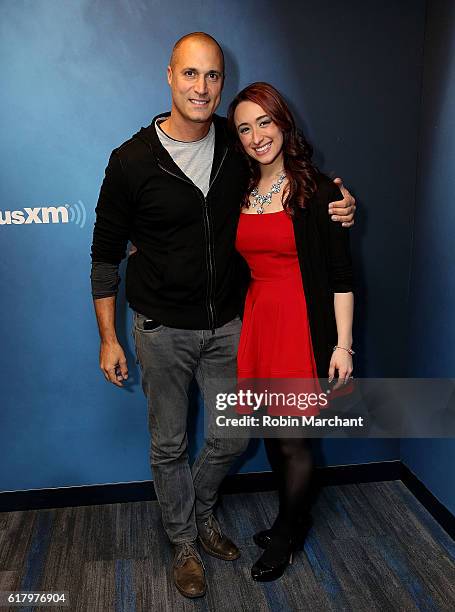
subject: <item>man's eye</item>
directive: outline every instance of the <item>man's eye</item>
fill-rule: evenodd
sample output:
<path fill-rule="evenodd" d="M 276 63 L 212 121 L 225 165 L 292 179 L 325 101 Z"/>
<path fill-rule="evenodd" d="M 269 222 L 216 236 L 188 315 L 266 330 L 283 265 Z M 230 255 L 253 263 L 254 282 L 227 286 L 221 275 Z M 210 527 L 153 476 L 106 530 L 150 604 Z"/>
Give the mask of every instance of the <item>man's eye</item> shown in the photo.
<path fill-rule="evenodd" d="M 189 77 L 193 77 L 195 73 L 193 72 L 195 71 L 187 70 L 184 74 Z"/>
<path fill-rule="evenodd" d="M 217 73 L 209 73 L 209 75 L 208 75 L 211 81 L 212 80 L 217 80 L 219 76 Z"/>

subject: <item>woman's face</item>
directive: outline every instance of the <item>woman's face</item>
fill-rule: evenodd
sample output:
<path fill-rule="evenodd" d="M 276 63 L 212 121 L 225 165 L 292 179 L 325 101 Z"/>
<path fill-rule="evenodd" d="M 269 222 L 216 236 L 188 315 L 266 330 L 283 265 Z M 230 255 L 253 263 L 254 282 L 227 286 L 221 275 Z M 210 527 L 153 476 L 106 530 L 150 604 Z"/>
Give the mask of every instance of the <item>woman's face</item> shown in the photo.
<path fill-rule="evenodd" d="M 234 114 L 234 120 L 238 136 L 246 153 L 261 164 L 270 164 L 274 162 L 282 152 L 283 142 L 283 133 L 261 106 L 251 101 L 244 101 L 239 103 Z"/>

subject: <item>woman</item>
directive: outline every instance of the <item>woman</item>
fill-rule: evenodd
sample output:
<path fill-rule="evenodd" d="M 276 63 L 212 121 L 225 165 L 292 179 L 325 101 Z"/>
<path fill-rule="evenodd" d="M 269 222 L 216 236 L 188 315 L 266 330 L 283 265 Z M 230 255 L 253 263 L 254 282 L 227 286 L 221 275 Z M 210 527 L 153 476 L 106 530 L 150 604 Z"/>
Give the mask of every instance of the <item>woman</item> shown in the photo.
<path fill-rule="evenodd" d="M 250 267 L 251 277 L 246 300 L 238 357 L 238 378 L 286 379 L 293 378 L 334 378 L 337 371 L 340 382 L 346 382 L 352 373 L 352 327 L 353 309 L 352 272 L 347 231 L 331 220 L 326 212 L 328 203 L 342 198 L 337 186 L 311 163 L 311 148 L 296 128 L 291 112 L 280 93 L 268 83 L 254 83 L 240 92 L 230 105 L 228 116 L 229 126 L 236 138 L 237 146 L 246 154 L 250 169 L 249 187 L 243 201 L 235 245 Z M 279 480 L 279 513 L 271 529 L 254 535 L 255 542 L 266 550 L 252 568 L 252 578 L 259 581 L 274 580 L 282 575 L 309 525 L 308 489 L 312 470 L 310 443 L 306 438 L 266 438 L 265 443 L 268 459 Z"/>

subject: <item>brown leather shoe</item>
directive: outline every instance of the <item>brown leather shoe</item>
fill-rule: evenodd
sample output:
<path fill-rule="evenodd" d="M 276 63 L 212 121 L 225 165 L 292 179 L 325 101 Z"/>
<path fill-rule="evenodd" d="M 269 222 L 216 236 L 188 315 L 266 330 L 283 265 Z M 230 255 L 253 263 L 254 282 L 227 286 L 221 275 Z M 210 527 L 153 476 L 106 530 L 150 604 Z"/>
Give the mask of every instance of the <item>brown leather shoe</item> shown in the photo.
<path fill-rule="evenodd" d="M 183 596 L 190 598 L 195 598 L 204 596 L 206 592 L 206 585 L 204 567 L 201 559 L 195 547 L 192 543 L 184 543 L 186 544 L 176 545 L 173 566 L 173 573 L 174 583 L 176 587 Z"/>
<path fill-rule="evenodd" d="M 201 523 L 198 523 L 199 539 L 204 550 L 209 554 L 220 559 L 231 561 L 240 557 L 240 551 L 234 543 L 222 533 L 220 525 L 213 514 L 207 520 Z"/>

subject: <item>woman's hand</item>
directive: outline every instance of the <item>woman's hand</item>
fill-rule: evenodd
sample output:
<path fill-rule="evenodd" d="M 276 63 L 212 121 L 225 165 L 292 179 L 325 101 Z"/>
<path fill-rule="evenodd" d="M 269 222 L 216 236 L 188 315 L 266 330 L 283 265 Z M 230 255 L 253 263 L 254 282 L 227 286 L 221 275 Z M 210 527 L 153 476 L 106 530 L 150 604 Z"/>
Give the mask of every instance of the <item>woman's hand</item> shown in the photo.
<path fill-rule="evenodd" d="M 338 381 L 333 388 L 334 390 L 340 388 L 343 384 L 347 384 L 353 370 L 352 356 L 349 352 L 341 348 L 336 348 L 333 353 L 330 361 L 328 382 L 332 382 L 335 377 L 335 371 L 338 370 Z"/>

